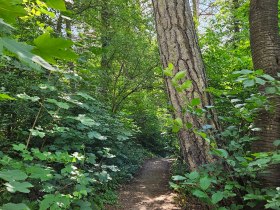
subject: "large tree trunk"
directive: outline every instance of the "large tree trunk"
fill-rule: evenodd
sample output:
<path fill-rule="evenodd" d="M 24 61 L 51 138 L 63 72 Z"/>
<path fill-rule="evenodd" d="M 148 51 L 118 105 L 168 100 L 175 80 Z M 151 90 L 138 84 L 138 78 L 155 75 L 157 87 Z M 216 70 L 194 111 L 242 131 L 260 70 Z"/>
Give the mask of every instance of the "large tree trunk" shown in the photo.
<path fill-rule="evenodd" d="M 263 69 L 265 73 L 275 77 L 280 70 L 280 40 L 278 26 L 278 0 L 251 0 L 250 9 L 250 34 L 252 54 L 254 66 L 255 69 Z M 273 144 L 274 140 L 280 139 L 280 100 L 279 96 L 269 95 L 269 99 L 273 107 L 272 111 L 261 110 L 255 125 L 262 130 L 257 133 L 260 139 L 252 145 L 252 149 L 257 152 L 271 151 L 276 149 Z M 276 165 L 271 167 L 268 174 L 262 176 L 264 179 L 264 184 L 268 186 L 280 186 L 280 169 L 279 165 Z M 264 91 L 264 87 L 260 87 L 260 91 Z"/>
<path fill-rule="evenodd" d="M 186 107 L 186 101 L 190 101 L 195 98 L 199 98 L 201 100 L 200 109 L 211 104 L 210 96 L 205 92 L 206 84 L 206 79 L 204 67 L 200 50 L 199 48 L 190 6 L 188 1 L 184 0 L 153 0 L 154 12 L 159 45 L 162 64 L 165 69 L 170 62 L 174 65 L 173 74 L 174 75 L 180 71 L 187 71 L 186 76 L 180 80 L 181 85 L 186 80 L 192 80 L 192 87 L 179 93 L 172 84 L 172 77 L 165 77 L 169 98 L 174 108 L 174 114 L 176 118 L 182 119 L 184 125 L 191 123 L 194 127 L 191 129 L 184 128 L 179 131 L 180 144 L 184 159 L 189 165 L 190 170 L 194 170 L 203 164 L 205 164 L 213 161 L 213 157 L 209 153 L 209 144 L 200 136 L 193 131 L 201 129 L 204 124 L 212 124 L 214 130 L 218 128 L 217 124 L 214 119 L 207 120 L 205 116 L 201 118 L 195 116 L 185 111 Z"/>

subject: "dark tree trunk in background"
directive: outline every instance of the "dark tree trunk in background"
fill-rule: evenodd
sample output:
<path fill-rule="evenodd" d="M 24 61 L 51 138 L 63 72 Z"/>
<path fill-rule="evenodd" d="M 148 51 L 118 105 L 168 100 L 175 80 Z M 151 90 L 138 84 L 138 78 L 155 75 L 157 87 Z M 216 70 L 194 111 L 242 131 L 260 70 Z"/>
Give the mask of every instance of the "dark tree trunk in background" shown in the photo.
<path fill-rule="evenodd" d="M 236 48 L 236 41 L 237 43 L 239 39 L 240 27 L 240 22 L 237 16 L 238 10 L 240 6 L 239 0 L 232 0 L 233 12 L 233 28 L 234 26 L 233 32 L 234 30 L 233 39 L 234 45 Z"/>
<path fill-rule="evenodd" d="M 204 67 L 200 50 L 199 48 L 190 6 L 188 1 L 184 0 L 153 0 L 154 12 L 159 45 L 162 64 L 165 69 L 170 62 L 174 65 L 173 74 L 174 75 L 180 71 L 187 71 L 186 77 L 179 81 L 182 83 L 186 80 L 191 80 L 193 84 L 191 88 L 179 93 L 172 84 L 172 77 L 165 77 L 165 81 L 167 86 L 167 90 L 169 97 L 174 109 L 174 114 L 176 118 L 181 118 L 184 124 L 188 123 L 192 123 L 194 129 L 201 129 L 204 124 L 211 124 L 216 130 L 218 126 L 215 120 L 206 121 L 206 117 L 200 118 L 197 117 L 185 112 L 186 100 L 190 101 L 194 98 L 200 98 L 201 102 L 200 107 L 201 108 L 211 104 L 210 96 L 205 92 L 206 84 L 206 79 Z M 203 164 L 205 164 L 213 161 L 213 157 L 209 153 L 209 144 L 191 129 L 184 128 L 179 131 L 180 144 L 182 153 L 184 159 L 189 165 L 190 170 L 194 170 Z"/>
<path fill-rule="evenodd" d="M 280 41 L 278 25 L 278 0 L 251 0 L 250 9 L 250 37 L 252 54 L 254 66 L 255 69 L 262 69 L 265 73 L 275 77 L 280 70 Z M 273 143 L 275 140 L 280 139 L 280 100 L 279 96 L 269 95 L 269 100 L 273 107 L 272 111 L 261 110 L 255 125 L 262 130 L 257 133 L 260 139 L 252 145 L 253 151 L 260 152 L 272 151 L 276 149 Z M 263 183 L 267 186 L 280 186 L 280 169 L 279 165 L 275 165 L 269 169 L 269 173 L 260 177 L 264 179 Z M 260 91 L 264 91 L 264 87 L 260 87 Z"/>

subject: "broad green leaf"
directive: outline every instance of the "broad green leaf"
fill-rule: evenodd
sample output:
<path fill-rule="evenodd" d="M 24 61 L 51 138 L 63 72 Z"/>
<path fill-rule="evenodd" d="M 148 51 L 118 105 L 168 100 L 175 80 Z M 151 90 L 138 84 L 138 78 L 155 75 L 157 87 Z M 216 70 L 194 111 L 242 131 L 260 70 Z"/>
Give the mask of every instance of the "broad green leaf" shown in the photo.
<path fill-rule="evenodd" d="M 175 190 L 179 189 L 180 187 L 180 185 L 176 184 L 173 182 L 169 182 L 170 187 L 174 189 Z"/>
<path fill-rule="evenodd" d="M 92 131 L 88 133 L 88 137 L 91 138 L 95 138 L 101 140 L 105 140 L 108 138 L 104 136 L 103 136 L 99 133 L 95 131 Z"/>
<path fill-rule="evenodd" d="M 177 181 L 181 181 L 186 180 L 186 177 L 181 176 L 179 175 L 175 175 L 177 176 L 172 176 L 172 180 Z"/>
<path fill-rule="evenodd" d="M 196 106 L 200 104 L 201 102 L 199 98 L 195 98 L 191 100 L 191 106 Z"/>
<path fill-rule="evenodd" d="M 199 178 L 200 175 L 199 174 L 197 171 L 194 171 L 192 172 L 187 176 L 192 180 Z"/>
<path fill-rule="evenodd" d="M 112 179 L 108 173 L 107 171 L 103 171 L 99 173 L 95 173 L 97 176 L 100 182 L 107 182 Z"/>
<path fill-rule="evenodd" d="M 273 143 L 273 145 L 277 147 L 280 146 L 280 140 L 275 140 Z"/>
<path fill-rule="evenodd" d="M 163 72 L 164 74 L 165 75 L 171 77 L 173 74 L 174 65 L 171 63 L 169 63 L 167 68 L 165 68 Z"/>
<path fill-rule="evenodd" d="M 264 195 L 250 194 L 245 194 L 247 195 L 243 196 L 243 198 L 245 201 L 248 200 L 261 200 L 259 201 L 264 200 L 265 200 L 265 196 Z"/>
<path fill-rule="evenodd" d="M 275 94 L 277 92 L 277 88 L 275 87 L 266 87 L 265 90 L 266 93 L 269 94 Z"/>
<path fill-rule="evenodd" d="M 49 70 L 55 70 L 51 65 L 42 58 L 37 55 L 35 55 L 32 53 L 31 52 L 33 48 L 32 46 L 22 43 L 16 41 L 16 40 L 8 38 L 2 37 L 4 38 L 0 38 L 0 42 L 3 46 L 5 48 L 12 53 L 14 53 L 17 57 L 18 59 L 32 68 L 36 70 L 40 70 L 40 66 L 41 66 Z"/>
<path fill-rule="evenodd" d="M 243 81 L 243 84 L 245 88 L 247 87 L 251 87 L 255 85 L 255 80 L 253 79 L 247 79 Z"/>
<path fill-rule="evenodd" d="M 193 191 L 192 194 L 199 198 L 208 198 L 208 195 L 204 192 L 200 190 L 197 189 Z"/>
<path fill-rule="evenodd" d="M 94 98 L 87 94 L 82 92 L 77 92 L 77 96 L 78 95 L 88 100 L 88 99 L 92 100 L 96 100 Z"/>
<path fill-rule="evenodd" d="M 262 85 L 263 85 L 267 82 L 266 81 L 262 79 L 257 77 L 256 79 L 256 83 Z"/>
<path fill-rule="evenodd" d="M 30 133 L 31 131 L 32 136 L 39 136 L 41 138 L 45 137 L 45 133 L 35 129 L 29 129 Z"/>
<path fill-rule="evenodd" d="M 96 122 L 92 119 L 88 117 L 86 117 L 86 115 L 81 114 L 80 113 L 78 117 L 70 117 L 68 118 L 74 119 L 80 121 L 83 125 L 90 126 L 90 127 L 93 126 L 99 126 L 100 124 Z"/>
<path fill-rule="evenodd" d="M 192 87 L 192 81 L 191 80 L 187 80 L 179 87 L 183 90 L 188 89 L 191 87 Z"/>
<path fill-rule="evenodd" d="M 172 75 L 172 70 L 166 69 L 167 70 L 163 70 L 164 75 L 167 76 L 171 77 Z"/>
<path fill-rule="evenodd" d="M 199 182 L 200 184 L 201 189 L 205 190 L 208 189 L 211 184 L 211 180 L 206 176 L 204 177 L 202 177 Z"/>
<path fill-rule="evenodd" d="M 185 77 L 187 72 L 185 71 L 180 71 L 177 73 L 176 74 L 174 77 L 175 80 L 179 80 Z"/>
<path fill-rule="evenodd" d="M 51 63 L 56 64 L 56 60 L 54 59 L 60 59 L 64 60 L 71 61 L 77 58 L 77 56 L 73 51 L 71 47 L 74 43 L 70 40 L 68 40 L 61 38 L 52 38 L 49 33 L 45 33 L 34 40 L 34 44 L 37 46 L 32 51 L 46 60 Z"/>
<path fill-rule="evenodd" d="M 234 71 L 233 74 L 241 74 L 245 75 L 253 73 L 253 71 L 251 70 L 243 69 L 245 70 L 238 71 Z"/>
<path fill-rule="evenodd" d="M 24 180 L 28 177 L 26 173 L 20 170 L 4 170 L 6 171 L 2 170 L 4 171 L 0 171 L 0 178 L 6 181 L 13 181 Z"/>
<path fill-rule="evenodd" d="M 40 202 L 39 210 L 45 210 L 49 209 L 52 210 L 69 209 L 70 203 L 70 198 L 68 196 L 61 194 L 54 194 L 56 195 L 50 194 L 46 194 L 48 195 L 44 195 L 44 199 Z"/>
<path fill-rule="evenodd" d="M 226 150 L 222 149 L 214 149 L 213 152 L 217 155 L 221 157 L 226 158 L 228 157 L 228 152 Z"/>
<path fill-rule="evenodd" d="M 31 191 L 27 188 L 30 188 L 34 186 L 31 183 L 27 182 L 21 182 L 13 181 L 11 182 L 5 183 L 5 185 L 8 191 L 12 193 L 19 192 L 25 193 L 29 193 Z"/>
<path fill-rule="evenodd" d="M 15 23 L 17 18 L 25 15 L 26 13 L 22 5 L 22 0 L 0 0 L 0 18 L 5 19 L 3 20 L 9 23 Z"/>
<path fill-rule="evenodd" d="M 16 100 L 16 99 L 6 94 L 0 94 L 0 101 L 3 100 Z"/>
<path fill-rule="evenodd" d="M 39 88 L 43 90 L 46 90 L 47 89 L 51 91 L 55 91 L 56 89 L 56 87 L 48 84 L 39 84 Z"/>
<path fill-rule="evenodd" d="M 211 198 L 212 203 L 215 204 L 219 202 L 223 199 L 223 192 L 219 191 L 215 193 L 214 193 Z"/>
<path fill-rule="evenodd" d="M 183 122 L 181 118 L 176 118 L 174 121 L 174 123 L 181 127 L 183 127 Z"/>
<path fill-rule="evenodd" d="M 88 201 L 84 201 L 80 200 L 76 202 L 75 203 L 81 207 L 78 209 L 83 210 L 90 210 L 94 209 L 91 207 L 91 203 Z"/>
<path fill-rule="evenodd" d="M 15 28 L 9 24 L 4 21 L 4 20 L 0 18 L 0 25 L 4 26 L 12 30 L 16 29 Z M 1 1 L 2 0 L 0 0 L 0 1 Z M 0 30 L 1 30 L 1 29 L 0 28 Z"/>
<path fill-rule="evenodd" d="M 57 105 L 59 108 L 66 109 L 66 110 L 69 109 L 69 105 L 68 104 L 64 102 L 60 102 L 54 99 L 50 99 L 49 97 L 46 101 L 53 104 Z"/>
<path fill-rule="evenodd" d="M 11 203 L 7 203 L 0 207 L 1 210 L 30 210 L 30 208 L 23 203 L 17 203 L 19 204 Z"/>
<path fill-rule="evenodd" d="M 41 99 L 39 97 L 35 96 L 32 97 L 28 95 L 25 93 L 21 94 L 17 94 L 17 97 L 25 100 L 31 100 L 33 102 L 39 101 Z"/>
<path fill-rule="evenodd" d="M 30 178 L 39 179 L 42 181 L 46 181 L 52 179 L 53 177 L 51 173 L 51 170 L 47 168 L 43 168 L 39 166 L 30 166 L 26 168 L 26 172 L 28 173 Z"/>
<path fill-rule="evenodd" d="M 262 77 L 269 81 L 274 81 L 275 79 L 271 76 L 267 74 L 263 74 L 265 75 L 262 75 Z"/>
<path fill-rule="evenodd" d="M 26 150 L 26 146 L 23 144 L 13 144 L 12 147 L 13 145 L 13 150 L 18 151 L 22 151 Z"/>
<path fill-rule="evenodd" d="M 64 0 L 46 0 L 46 2 L 47 6 L 58 10 L 65 11 L 66 11 L 66 8 Z"/>

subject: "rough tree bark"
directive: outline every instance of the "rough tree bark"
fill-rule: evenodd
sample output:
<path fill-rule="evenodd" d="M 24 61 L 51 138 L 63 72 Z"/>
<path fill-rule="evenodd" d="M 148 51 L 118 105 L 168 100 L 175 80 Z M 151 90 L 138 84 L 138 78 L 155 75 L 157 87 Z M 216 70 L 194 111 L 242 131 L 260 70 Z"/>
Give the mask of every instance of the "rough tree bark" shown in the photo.
<path fill-rule="evenodd" d="M 265 73 L 275 77 L 280 70 L 280 39 L 278 25 L 278 0 L 251 0 L 250 7 L 250 37 L 252 54 L 254 66 L 255 69 L 262 69 Z M 255 125 L 262 130 L 257 133 L 260 140 L 256 142 L 252 145 L 252 149 L 257 152 L 271 151 L 276 149 L 273 144 L 274 140 L 280 139 L 280 100 L 279 96 L 270 95 L 269 100 L 273 107 L 272 111 L 261 110 Z M 263 183 L 268 186 L 280 186 L 280 165 L 275 165 L 269 169 L 270 173 L 263 176 L 264 181 Z M 260 91 L 264 91 L 264 87 L 260 87 Z"/>
<path fill-rule="evenodd" d="M 184 125 L 188 122 L 193 124 L 193 129 L 184 128 L 179 131 L 179 136 L 181 149 L 184 160 L 188 163 L 190 170 L 194 170 L 203 164 L 205 164 L 213 161 L 213 157 L 209 153 L 209 144 L 192 130 L 195 129 L 200 130 L 204 124 L 211 124 L 215 130 L 219 127 L 214 119 L 207 120 L 206 117 L 199 118 L 185 111 L 186 104 L 186 100 L 190 101 L 194 98 L 198 98 L 201 100 L 200 109 L 211 104 L 210 96 L 205 92 L 206 84 L 206 79 L 204 67 L 200 50 L 199 48 L 190 6 L 188 1 L 184 0 L 153 0 L 154 12 L 159 45 L 162 64 L 165 69 L 170 62 L 174 65 L 173 74 L 174 75 L 180 71 L 187 71 L 186 77 L 179 81 L 182 83 L 186 80 L 192 80 L 192 87 L 180 93 L 172 86 L 172 77 L 165 77 L 168 95 L 171 102 L 174 108 L 174 114 L 176 118 L 181 118 Z"/>

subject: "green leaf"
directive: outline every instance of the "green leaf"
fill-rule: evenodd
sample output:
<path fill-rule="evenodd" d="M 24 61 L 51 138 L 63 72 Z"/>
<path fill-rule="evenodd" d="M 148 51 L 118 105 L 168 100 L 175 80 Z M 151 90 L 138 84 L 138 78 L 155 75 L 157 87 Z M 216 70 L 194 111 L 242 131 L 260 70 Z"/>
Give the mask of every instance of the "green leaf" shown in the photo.
<path fill-rule="evenodd" d="M 211 198 L 212 203 L 215 204 L 219 202 L 223 199 L 223 192 L 219 191 L 215 193 L 214 193 Z"/>
<path fill-rule="evenodd" d="M 13 181 L 11 182 L 5 183 L 5 185 L 8 191 L 12 193 L 19 192 L 25 193 L 29 193 L 31 191 L 27 188 L 30 188 L 34 186 L 31 183 L 27 182 L 21 182 Z"/>
<path fill-rule="evenodd" d="M 15 98 L 8 96 L 10 95 L 4 94 L 0 94 L 0 101 L 3 100 L 17 100 Z"/>
<path fill-rule="evenodd" d="M 241 74 L 245 75 L 253 73 L 253 71 L 245 69 L 244 70 L 238 71 L 234 71 L 233 74 Z"/>
<path fill-rule="evenodd" d="M 275 87 L 266 87 L 265 90 L 266 93 L 269 94 L 275 94 L 277 92 L 277 88 Z"/>
<path fill-rule="evenodd" d="M 179 87 L 183 90 L 188 89 L 192 87 L 192 81 L 191 80 L 187 80 Z"/>
<path fill-rule="evenodd" d="M 215 149 L 213 150 L 215 154 L 221 157 L 226 158 L 229 156 L 228 152 L 226 150 L 222 149 Z"/>
<path fill-rule="evenodd" d="M 257 77 L 256 79 L 256 83 L 262 85 L 263 85 L 267 82 L 266 81 L 262 79 Z"/>
<path fill-rule="evenodd" d="M 66 11 L 66 8 L 64 0 L 47 0 L 46 2 L 47 6 L 58 10 L 65 11 Z"/>
<path fill-rule="evenodd" d="M 52 38 L 49 33 L 45 33 L 34 40 L 34 44 L 36 45 L 36 48 L 32 51 L 46 60 L 51 63 L 56 64 L 56 60 L 54 59 L 60 59 L 64 60 L 71 61 L 77 58 L 77 56 L 73 51 L 71 47 L 73 44 L 72 40 L 68 40 L 61 38 Z"/>
<path fill-rule="evenodd" d="M 195 180 L 195 179 L 199 178 L 200 174 L 196 171 L 191 172 L 188 176 L 191 180 Z"/>
<path fill-rule="evenodd" d="M 17 97 L 25 100 L 31 100 L 33 102 L 39 101 L 41 99 L 37 96 L 34 96 L 32 97 L 28 95 L 25 93 L 21 94 L 17 94 Z"/>
<path fill-rule="evenodd" d="M 265 75 L 262 75 L 262 77 L 269 81 L 275 81 L 275 79 L 271 76 L 267 74 L 263 74 Z"/>
<path fill-rule="evenodd" d="M 19 204 L 11 203 L 7 203 L 0 207 L 1 210 L 30 210 L 30 208 L 23 203 L 17 203 Z"/>
<path fill-rule="evenodd" d="M 265 200 L 265 196 L 261 195 L 251 194 L 245 194 L 247 195 L 243 196 L 243 198 L 245 201 L 248 200 L 261 200 L 259 201 L 264 200 Z"/>
<path fill-rule="evenodd" d="M 22 16 L 26 15 L 26 11 L 24 9 L 22 5 L 22 0 L 0 0 L 0 18 L 1 18 L 5 19 L 3 20 L 9 23 L 15 23 L 17 18 Z"/>
<path fill-rule="evenodd" d="M 244 88 L 249 87 L 251 87 L 255 85 L 255 80 L 253 79 L 247 79 L 243 81 Z"/>
<path fill-rule="evenodd" d="M 45 137 L 45 133 L 35 129 L 29 129 L 29 131 L 30 131 L 32 136 L 39 136 L 40 138 L 44 138 Z"/>
<path fill-rule="evenodd" d="M 99 133 L 95 131 L 92 131 L 88 133 L 88 137 L 91 138 L 95 138 L 101 140 L 105 140 L 108 138 L 104 136 L 103 136 Z"/>
<path fill-rule="evenodd" d="M 177 73 L 176 74 L 174 77 L 174 79 L 178 81 L 179 80 L 185 77 L 187 72 L 185 71 L 180 71 Z"/>
<path fill-rule="evenodd" d="M 94 98 L 87 94 L 82 92 L 77 92 L 76 94 L 82 97 L 87 100 L 91 99 L 89 100 L 96 100 Z"/>
<path fill-rule="evenodd" d="M 22 43 L 16 41 L 16 40 L 8 38 L 2 37 L 4 38 L 0 38 L 0 43 L 9 51 L 15 54 L 18 58 L 18 59 L 32 68 L 36 70 L 40 70 L 40 67 L 38 67 L 41 66 L 49 70 L 55 70 L 53 67 L 42 58 L 37 55 L 35 55 L 30 51 L 34 48 L 32 46 Z M 38 65 L 35 64 L 40 64 Z"/>
<path fill-rule="evenodd" d="M 23 144 L 17 144 L 19 145 L 16 144 L 11 145 L 13 146 L 13 150 L 18 151 L 22 151 L 26 150 L 26 146 Z"/>
<path fill-rule="evenodd" d="M 40 202 L 40 205 L 39 210 L 45 210 L 49 209 L 52 210 L 69 209 L 70 203 L 70 199 L 69 197 L 62 194 L 56 194 L 54 195 L 50 194 L 46 194 L 48 195 L 44 195 L 44 199 Z"/>
<path fill-rule="evenodd" d="M 172 180 L 177 181 L 181 181 L 186 180 L 186 177 L 181 176 L 179 175 L 175 175 L 177 176 L 172 176 Z"/>
<path fill-rule="evenodd" d="M 183 123 L 181 118 L 176 118 L 174 121 L 175 124 L 181 127 L 183 127 Z"/>
<path fill-rule="evenodd" d="M 95 122 L 94 120 L 90 118 L 85 116 L 86 115 L 81 114 L 80 113 L 78 117 L 70 117 L 68 118 L 74 119 L 79 121 L 84 125 L 91 127 L 92 126 L 99 126 L 100 124 Z"/>
<path fill-rule="evenodd" d="M 200 184 L 201 189 L 205 190 L 208 189 L 211 184 L 211 180 L 206 176 L 204 177 L 202 177 L 199 182 Z"/>
<path fill-rule="evenodd" d="M 275 140 L 273 143 L 273 145 L 277 147 L 280 146 L 280 140 Z"/>
<path fill-rule="evenodd" d="M 204 192 L 200 190 L 197 189 L 193 191 L 192 194 L 197 197 L 200 198 L 208 198 L 208 195 Z"/>
<path fill-rule="evenodd" d="M 24 180 L 28 177 L 26 173 L 20 170 L 7 170 L 3 171 L 0 171 L 0 178 L 6 181 Z"/>
<path fill-rule="evenodd" d="M 164 75 L 167 76 L 171 77 L 172 75 L 172 70 L 166 69 L 164 70 L 163 71 Z"/>
<path fill-rule="evenodd" d="M 40 179 L 42 181 L 46 181 L 52 179 L 53 177 L 51 173 L 51 170 L 47 168 L 43 168 L 40 166 L 30 166 L 26 168 L 26 172 L 30 174 L 29 178 Z"/>
<path fill-rule="evenodd" d="M 190 105 L 192 106 L 196 106 L 200 104 L 201 102 L 199 98 L 194 98 L 193 100 L 192 98 Z"/>
<path fill-rule="evenodd" d="M 69 105 L 68 104 L 64 102 L 60 102 L 54 99 L 50 99 L 49 97 L 46 101 L 53 104 L 57 105 L 59 108 L 66 109 L 66 110 L 69 109 Z"/>

